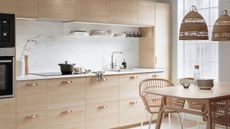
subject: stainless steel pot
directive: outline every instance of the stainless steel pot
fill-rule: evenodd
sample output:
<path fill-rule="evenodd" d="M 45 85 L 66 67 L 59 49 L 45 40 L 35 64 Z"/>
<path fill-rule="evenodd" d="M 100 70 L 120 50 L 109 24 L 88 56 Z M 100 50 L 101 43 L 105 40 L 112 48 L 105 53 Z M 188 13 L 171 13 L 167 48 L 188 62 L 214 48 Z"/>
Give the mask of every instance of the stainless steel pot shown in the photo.
<path fill-rule="evenodd" d="M 66 74 L 73 74 L 74 69 L 74 65 L 76 64 L 68 64 L 68 60 L 67 62 L 66 60 L 64 64 L 59 64 L 61 72 L 61 73 L 65 75 Z"/>

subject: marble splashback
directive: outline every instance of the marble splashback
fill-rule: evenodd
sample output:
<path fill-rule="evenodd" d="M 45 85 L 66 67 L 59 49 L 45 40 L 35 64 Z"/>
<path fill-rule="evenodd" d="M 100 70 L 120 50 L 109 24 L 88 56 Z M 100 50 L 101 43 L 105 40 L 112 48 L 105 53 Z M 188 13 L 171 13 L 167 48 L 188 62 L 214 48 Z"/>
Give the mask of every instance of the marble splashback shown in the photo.
<path fill-rule="evenodd" d="M 75 63 L 77 67 L 83 67 L 95 70 L 109 69 L 111 62 L 111 55 L 112 51 L 122 51 L 123 54 L 115 56 L 117 64 L 120 65 L 124 58 L 130 68 L 139 66 L 139 40 L 136 38 L 120 38 L 98 37 L 79 37 L 69 36 L 69 32 L 72 30 L 88 30 L 86 31 L 95 30 L 112 30 L 112 32 L 128 32 L 137 31 L 138 28 L 132 27 L 127 27 L 104 25 L 89 25 L 77 23 L 67 23 L 48 21 L 34 21 L 16 20 L 16 57 L 17 61 L 23 60 L 23 55 L 29 55 L 29 66 L 30 72 L 54 72 L 59 71 L 58 63 L 64 63 L 64 61 L 68 61 L 71 63 Z"/>

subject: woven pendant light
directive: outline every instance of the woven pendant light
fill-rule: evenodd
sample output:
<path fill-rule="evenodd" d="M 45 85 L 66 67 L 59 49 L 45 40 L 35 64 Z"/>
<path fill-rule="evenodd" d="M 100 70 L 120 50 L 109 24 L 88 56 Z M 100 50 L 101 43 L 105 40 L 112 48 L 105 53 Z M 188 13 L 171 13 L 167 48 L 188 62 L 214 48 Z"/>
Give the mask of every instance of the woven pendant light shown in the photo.
<path fill-rule="evenodd" d="M 226 9 L 223 13 L 223 15 L 219 17 L 215 23 L 215 24 L 213 28 L 212 37 L 212 41 L 229 41 L 230 39 L 230 17 L 227 10 Z"/>
<path fill-rule="evenodd" d="M 208 40 L 208 32 L 207 25 L 204 19 L 198 12 L 195 6 L 194 5 L 191 7 L 191 11 L 188 13 L 187 13 L 182 22 L 180 28 L 179 40 Z"/>

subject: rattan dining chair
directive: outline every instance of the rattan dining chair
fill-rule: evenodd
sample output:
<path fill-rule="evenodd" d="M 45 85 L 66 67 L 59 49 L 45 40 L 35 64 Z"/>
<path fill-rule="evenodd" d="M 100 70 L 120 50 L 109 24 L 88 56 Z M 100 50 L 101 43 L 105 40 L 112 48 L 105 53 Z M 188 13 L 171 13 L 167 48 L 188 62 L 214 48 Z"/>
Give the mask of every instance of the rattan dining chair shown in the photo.
<path fill-rule="evenodd" d="M 170 87 L 174 86 L 174 84 L 167 80 L 163 79 L 155 78 L 150 78 L 152 79 L 147 79 L 142 81 L 139 86 L 139 94 L 145 106 L 146 111 L 151 114 L 151 116 L 149 122 L 149 129 L 151 128 L 151 124 L 152 120 L 154 114 L 158 114 L 161 106 L 161 99 L 162 97 L 158 95 L 151 94 L 144 92 L 147 90 L 153 90 L 157 88 L 161 88 Z M 179 107 L 183 108 L 184 104 L 185 101 L 180 99 L 176 99 L 168 98 L 166 99 L 166 103 L 175 105 Z M 178 112 L 169 110 L 171 111 L 169 111 L 164 112 L 168 114 L 169 125 L 169 129 L 171 128 L 171 113 L 177 113 L 178 116 L 180 121 L 181 127 L 183 129 L 183 125 L 182 124 L 181 118 Z"/>
<path fill-rule="evenodd" d="M 186 101 L 188 102 L 188 108 L 194 110 L 201 111 L 201 113 L 204 105 L 197 102 L 191 101 L 193 100 L 191 100 Z M 182 78 L 181 77 L 180 82 L 181 80 L 186 81 L 193 85 L 196 85 L 196 82 L 194 78 L 186 77 L 187 78 Z M 202 118 L 201 116 L 198 116 L 197 123 L 197 128 L 199 129 L 200 127 L 200 122 Z M 185 118 L 185 114 L 184 112 L 182 119 L 182 123 L 183 123 Z"/>
<path fill-rule="evenodd" d="M 210 110 L 211 108 L 212 120 L 214 125 L 213 125 L 215 129 L 215 127 L 216 124 L 222 125 L 226 127 L 226 129 L 228 129 L 229 126 L 230 128 L 230 100 L 218 101 L 218 100 L 214 102 L 211 102 L 211 106 Z"/>

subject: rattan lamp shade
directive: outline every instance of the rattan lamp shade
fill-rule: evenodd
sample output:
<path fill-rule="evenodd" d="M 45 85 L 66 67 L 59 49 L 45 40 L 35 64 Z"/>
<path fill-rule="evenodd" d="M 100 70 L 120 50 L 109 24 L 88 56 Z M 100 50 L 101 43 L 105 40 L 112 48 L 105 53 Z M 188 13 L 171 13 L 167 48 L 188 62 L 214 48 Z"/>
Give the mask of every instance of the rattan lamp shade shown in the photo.
<path fill-rule="evenodd" d="M 214 27 L 213 28 L 212 37 L 212 41 L 230 41 L 230 15 L 229 17 L 228 12 L 229 11 L 225 10 L 223 15 L 219 17 L 215 23 Z"/>
<path fill-rule="evenodd" d="M 208 30 L 207 25 L 204 19 L 198 12 L 195 6 L 192 6 L 191 11 L 188 13 L 187 13 L 182 22 L 180 28 L 179 40 L 208 40 Z"/>

